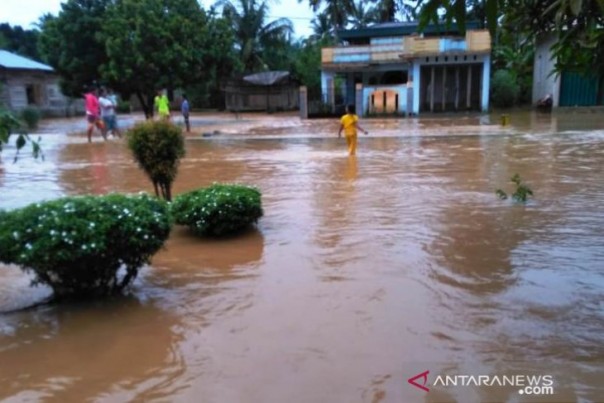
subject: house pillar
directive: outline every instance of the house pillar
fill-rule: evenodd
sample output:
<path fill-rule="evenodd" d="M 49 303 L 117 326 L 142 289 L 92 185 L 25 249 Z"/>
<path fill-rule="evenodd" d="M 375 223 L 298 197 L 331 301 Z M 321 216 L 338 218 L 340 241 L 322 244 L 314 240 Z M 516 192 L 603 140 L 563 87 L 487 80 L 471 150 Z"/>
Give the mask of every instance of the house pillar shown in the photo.
<path fill-rule="evenodd" d="M 356 112 L 359 117 L 363 117 L 365 114 L 366 109 L 365 104 L 365 100 L 363 96 L 363 84 L 359 83 L 355 85 L 355 98 Z"/>
<path fill-rule="evenodd" d="M 490 70 L 491 64 L 490 55 L 484 55 L 483 67 L 482 84 L 481 93 L 482 97 L 481 102 L 481 110 L 484 112 L 488 112 L 489 108 L 490 83 Z"/>
<path fill-rule="evenodd" d="M 345 98 L 346 100 L 346 104 L 355 103 L 356 98 L 354 78 L 354 73 L 348 73 L 347 76 L 347 82 Z"/>
<path fill-rule="evenodd" d="M 322 101 L 331 106 L 333 110 L 335 107 L 335 95 L 334 86 L 335 88 L 334 80 L 334 76 L 335 76 L 333 72 L 328 72 L 322 71 L 321 75 Z"/>
<path fill-rule="evenodd" d="M 413 63 L 413 81 L 412 112 L 414 115 L 418 115 L 420 110 L 420 90 L 421 84 L 420 67 L 419 63 L 415 62 L 417 63 Z"/>

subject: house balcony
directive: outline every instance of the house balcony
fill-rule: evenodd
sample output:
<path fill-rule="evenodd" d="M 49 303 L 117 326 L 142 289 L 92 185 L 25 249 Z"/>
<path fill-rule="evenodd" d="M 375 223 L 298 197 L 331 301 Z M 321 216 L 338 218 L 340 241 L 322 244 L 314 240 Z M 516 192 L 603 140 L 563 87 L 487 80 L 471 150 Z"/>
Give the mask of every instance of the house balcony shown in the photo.
<path fill-rule="evenodd" d="M 370 45 L 359 45 L 322 48 L 322 69 L 327 70 L 353 70 L 357 68 L 372 65 L 400 63 L 417 57 L 449 54 L 490 53 L 491 49 L 491 40 L 489 32 L 485 30 L 473 30 L 467 32 L 465 37 L 434 37 L 422 38 L 418 36 L 410 36 L 394 38 L 373 38 Z"/>

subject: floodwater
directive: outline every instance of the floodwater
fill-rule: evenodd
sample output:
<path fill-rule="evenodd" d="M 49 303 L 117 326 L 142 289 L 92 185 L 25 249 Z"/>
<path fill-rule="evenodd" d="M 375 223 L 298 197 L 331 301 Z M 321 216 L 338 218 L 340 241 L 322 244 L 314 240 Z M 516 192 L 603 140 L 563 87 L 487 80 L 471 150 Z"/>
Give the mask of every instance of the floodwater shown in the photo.
<path fill-rule="evenodd" d="M 48 297 L 48 289 L 28 287 L 29 279 L 14 267 L 0 266 L 0 395 L 6 402 L 116 402 L 137 401 L 227 403 L 482 402 L 603 402 L 604 394 L 604 116 L 590 113 L 547 115 L 512 113 L 510 127 L 499 126 L 499 116 L 444 116 L 432 118 L 364 121 L 371 135 L 360 139 L 357 157 L 346 156 L 344 140 L 335 139 L 338 123 L 330 120 L 300 121 L 294 116 L 197 117 L 174 188 L 175 194 L 220 181 L 257 185 L 262 190 L 265 213 L 257 228 L 230 240 L 195 239 L 183 228 L 175 229 L 165 248 L 144 268 L 129 295 L 107 301 L 66 305 L 44 305 L 18 311 Z M 0 181 L 0 208 L 11 208 L 61 196 L 92 193 L 152 191 L 152 187 L 134 163 L 123 140 L 85 142 L 81 120 L 47 122 L 41 129 L 46 160 L 34 162 L 26 153 L 13 165 L 11 149 L 4 149 Z M 514 375 L 527 373 L 553 376 L 554 395 L 530 396 L 518 393 L 519 387 L 433 387 L 436 375 Z M 524 206 L 495 198 L 496 188 L 512 189 L 509 177 L 518 172 L 537 196 Z M 409 384 L 406 380 L 429 369 L 430 393 Z"/>

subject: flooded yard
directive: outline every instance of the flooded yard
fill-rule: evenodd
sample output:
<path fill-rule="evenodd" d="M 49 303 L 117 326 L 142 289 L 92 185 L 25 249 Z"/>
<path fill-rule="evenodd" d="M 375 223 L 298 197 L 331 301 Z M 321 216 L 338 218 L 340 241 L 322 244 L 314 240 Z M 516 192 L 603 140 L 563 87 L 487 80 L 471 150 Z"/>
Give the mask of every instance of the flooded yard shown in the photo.
<path fill-rule="evenodd" d="M 128 296 L 107 301 L 12 310 L 44 300 L 49 290 L 28 287 L 29 280 L 16 267 L 0 265 L 0 324 L 0 401 L 84 402 L 160 401 L 217 403 L 492 402 L 604 402 L 604 115 L 591 113 L 548 115 L 512 113 L 510 126 L 501 127 L 499 116 L 440 116 L 411 119 L 363 121 L 371 135 L 360 137 L 357 157 L 347 157 L 344 139 L 337 139 L 337 120 L 300 121 L 296 116 L 196 116 L 194 133 L 187 135 L 186 150 L 174 188 L 175 194 L 222 181 L 255 185 L 262 191 L 265 214 L 257 228 L 230 240 L 197 239 L 182 228 L 175 229 L 165 247 L 142 272 Z M 26 153 L 13 165 L 13 149 L 4 149 L 0 171 L 0 208 L 17 208 L 29 203 L 68 195 L 152 191 L 152 185 L 135 164 L 123 140 L 86 142 L 83 119 L 44 122 L 41 128 L 45 161 L 34 161 Z M 554 395 L 532 397 L 518 393 L 518 388 L 431 388 L 428 394 L 406 380 L 428 369 L 433 383 L 435 374 L 519 374 L 527 371 L 554 376 Z M 513 190 L 509 178 L 518 172 L 536 194 L 525 206 L 497 199 L 495 189 Z"/>

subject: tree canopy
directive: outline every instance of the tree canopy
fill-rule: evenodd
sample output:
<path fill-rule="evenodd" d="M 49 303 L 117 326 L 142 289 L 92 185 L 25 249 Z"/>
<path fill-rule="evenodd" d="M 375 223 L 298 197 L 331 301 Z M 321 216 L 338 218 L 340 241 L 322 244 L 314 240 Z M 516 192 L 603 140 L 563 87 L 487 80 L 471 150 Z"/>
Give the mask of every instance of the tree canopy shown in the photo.
<path fill-rule="evenodd" d="M 220 3 L 223 7 L 223 15 L 231 22 L 235 35 L 236 44 L 244 70 L 248 72 L 268 69 L 268 56 L 275 57 L 273 52 L 281 50 L 289 45 L 293 28 L 291 21 L 285 18 L 280 18 L 268 23 L 269 7 L 266 0 L 240 0 L 236 3 L 227 0 Z"/>
<path fill-rule="evenodd" d="M 124 94 L 136 94 L 140 101 L 148 117 L 151 112 L 151 99 L 158 88 L 181 88 L 199 79 L 202 73 L 204 52 L 208 42 L 208 20 L 205 12 L 200 7 L 196 0 L 118 0 L 107 9 L 104 23 L 99 36 L 105 47 L 107 61 L 99 67 L 104 81 Z"/>
<path fill-rule="evenodd" d="M 61 10 L 58 16 L 46 15 L 41 18 L 40 25 L 42 31 L 39 40 L 39 50 L 45 61 L 55 69 L 62 79 L 61 86 L 64 93 L 69 96 L 78 97 L 85 91 L 86 87 L 94 84 L 100 79 L 99 68 L 108 61 L 107 55 L 101 34 L 103 25 L 106 21 L 106 11 L 112 0 L 69 0 L 61 5 Z"/>
<path fill-rule="evenodd" d="M 39 33 L 37 30 L 28 30 L 24 29 L 20 26 L 12 26 L 7 23 L 2 23 L 0 26 L 0 48 L 10 51 L 35 60 L 40 60 L 40 56 L 37 49 L 37 44 Z"/>

